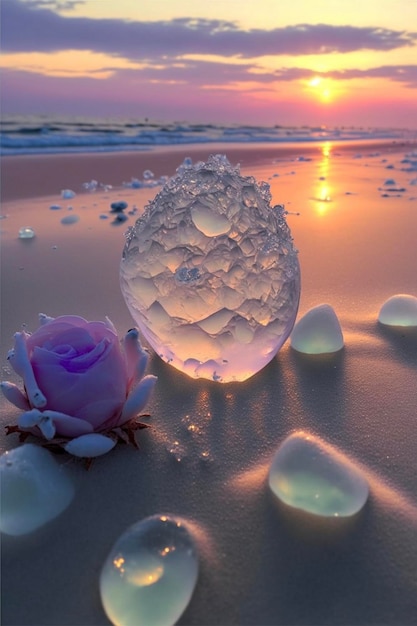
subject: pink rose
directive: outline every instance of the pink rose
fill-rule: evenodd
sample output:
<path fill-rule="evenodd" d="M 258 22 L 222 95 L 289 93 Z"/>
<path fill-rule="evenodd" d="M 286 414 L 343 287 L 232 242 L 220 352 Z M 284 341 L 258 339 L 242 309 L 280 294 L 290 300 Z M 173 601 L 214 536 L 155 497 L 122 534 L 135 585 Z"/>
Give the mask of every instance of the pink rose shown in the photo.
<path fill-rule="evenodd" d="M 100 434 L 118 429 L 133 420 L 146 404 L 156 381 L 156 376 L 144 376 L 147 363 L 147 356 L 140 344 L 137 329 L 128 331 L 121 348 L 117 333 L 111 322 L 89 322 L 78 316 L 61 316 L 54 319 L 40 314 L 40 327 L 32 335 L 22 331 L 15 334 L 15 346 L 9 353 L 8 358 L 14 370 L 22 377 L 25 391 L 21 392 L 17 386 L 9 382 L 0 383 L 2 390 L 7 399 L 25 411 L 19 418 L 17 430 L 42 436 L 46 439 L 67 438 L 63 445 L 67 451 L 78 456 L 99 456 L 115 446 L 116 439 Z"/>

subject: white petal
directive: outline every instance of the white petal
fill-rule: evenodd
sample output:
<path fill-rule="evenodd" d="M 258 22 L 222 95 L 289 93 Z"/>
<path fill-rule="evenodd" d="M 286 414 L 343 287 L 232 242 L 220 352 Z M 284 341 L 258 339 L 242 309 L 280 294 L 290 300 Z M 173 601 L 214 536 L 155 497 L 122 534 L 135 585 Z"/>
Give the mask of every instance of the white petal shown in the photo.
<path fill-rule="evenodd" d="M 15 342 L 15 346 L 13 351 L 8 356 L 10 362 L 14 370 L 22 377 L 30 404 L 37 408 L 41 408 L 46 405 L 47 401 L 37 384 L 29 358 L 26 343 L 26 333 L 22 332 L 18 332 L 14 334 Z"/>
<path fill-rule="evenodd" d="M 54 423 L 50 416 L 43 414 L 38 424 L 38 427 L 41 431 L 46 440 L 50 440 L 55 436 L 56 430 Z"/>
<path fill-rule="evenodd" d="M 3 393 L 7 400 L 19 408 L 23 410 L 29 410 L 30 406 L 29 402 L 26 396 L 14 383 L 8 381 L 4 381 L 0 383 L 0 387 Z"/>
<path fill-rule="evenodd" d="M 42 417 L 42 412 L 37 409 L 33 409 L 21 414 L 18 419 L 18 426 L 23 429 L 32 428 L 37 425 Z"/>
<path fill-rule="evenodd" d="M 158 377 L 152 375 L 148 375 L 142 379 L 138 386 L 134 389 L 128 397 L 123 407 L 120 419 L 117 425 L 120 426 L 134 417 L 143 409 L 148 401 Z"/>
<path fill-rule="evenodd" d="M 107 453 L 116 445 L 116 441 L 103 435 L 96 433 L 88 434 L 75 438 L 64 446 L 65 450 L 69 453 L 75 456 L 89 458 L 96 457 Z"/>
<path fill-rule="evenodd" d="M 112 321 L 106 315 L 105 319 L 105 323 L 107 327 L 111 330 L 117 335 L 118 335 L 117 330 Z"/>
<path fill-rule="evenodd" d="M 51 418 L 60 435 L 67 437 L 74 437 L 94 432 L 93 426 L 88 421 L 73 417 L 63 413 L 51 410 L 46 410 L 41 415 Z"/>
<path fill-rule="evenodd" d="M 55 318 L 48 316 L 45 314 L 44 313 L 40 313 L 38 317 L 39 317 L 39 322 L 41 326 L 42 326 L 54 320 Z"/>
<path fill-rule="evenodd" d="M 148 355 L 144 350 L 139 339 L 139 333 L 136 328 L 132 328 L 126 335 L 123 342 L 127 365 L 128 376 L 129 384 L 130 386 L 134 385 L 136 381 L 140 381 L 143 377 L 148 361 Z"/>

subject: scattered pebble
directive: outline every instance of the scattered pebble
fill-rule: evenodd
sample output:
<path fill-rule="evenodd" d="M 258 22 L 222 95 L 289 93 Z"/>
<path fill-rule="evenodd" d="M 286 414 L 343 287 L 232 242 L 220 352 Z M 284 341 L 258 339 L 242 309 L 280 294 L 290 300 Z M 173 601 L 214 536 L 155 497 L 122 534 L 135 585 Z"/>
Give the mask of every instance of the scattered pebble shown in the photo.
<path fill-rule="evenodd" d="M 33 228 L 31 227 L 25 226 L 27 227 L 21 227 L 18 232 L 18 237 L 21 239 L 31 239 L 35 237 L 35 232 Z"/>
<path fill-rule="evenodd" d="M 50 206 L 50 210 L 61 210 L 62 207 L 60 205 L 54 204 Z"/>
<path fill-rule="evenodd" d="M 128 216 L 123 213 L 120 213 L 119 215 L 118 213 L 112 222 L 112 224 L 119 224 L 123 223 L 128 220 Z"/>
<path fill-rule="evenodd" d="M 74 489 L 62 466 L 58 465 L 51 453 L 40 447 L 33 444 L 26 444 L 5 453 L 0 457 L 1 493 L 1 517 L 0 528 L 3 533 L 16 536 L 30 533 L 56 517 L 70 504 L 74 494 Z"/>
<path fill-rule="evenodd" d="M 61 191 L 61 197 L 64 199 L 71 199 L 75 197 L 76 195 L 77 194 L 73 191 L 69 189 L 65 189 Z"/>
<path fill-rule="evenodd" d="M 87 182 L 83 183 L 82 187 L 86 190 L 91 192 L 95 192 L 97 189 L 98 185 L 98 181 L 97 181 L 93 179 L 89 182 Z"/>
<path fill-rule="evenodd" d="M 369 489 L 367 481 L 358 469 L 343 455 L 333 448 L 314 436 L 303 432 L 299 432 L 288 436 L 278 449 L 271 464 L 269 475 L 269 485 L 273 493 L 282 501 L 289 506 L 317 515 L 327 517 L 348 517 L 356 514 L 362 509 L 368 499 Z"/>
<path fill-rule="evenodd" d="M 79 216 L 72 214 L 73 215 L 68 215 L 62 218 L 61 221 L 62 224 L 66 225 L 75 223 L 79 221 Z"/>
<path fill-rule="evenodd" d="M 110 208 L 111 206 L 111 212 L 114 213 L 119 213 L 123 211 L 128 207 L 128 203 L 124 201 L 117 201 L 112 203 L 111 202 Z"/>
<path fill-rule="evenodd" d="M 332 353 L 338 351 L 343 348 L 344 344 L 343 336 L 340 324 L 336 314 L 332 307 L 327 304 L 323 304 L 310 309 L 295 325 L 291 335 L 291 346 L 297 351 L 308 354 L 315 354 Z"/>
<path fill-rule="evenodd" d="M 405 327 L 412 326 L 417 326 L 417 297 L 406 294 L 398 294 L 386 300 L 379 311 L 378 320 L 381 324 L 392 326 L 401 326 Z"/>

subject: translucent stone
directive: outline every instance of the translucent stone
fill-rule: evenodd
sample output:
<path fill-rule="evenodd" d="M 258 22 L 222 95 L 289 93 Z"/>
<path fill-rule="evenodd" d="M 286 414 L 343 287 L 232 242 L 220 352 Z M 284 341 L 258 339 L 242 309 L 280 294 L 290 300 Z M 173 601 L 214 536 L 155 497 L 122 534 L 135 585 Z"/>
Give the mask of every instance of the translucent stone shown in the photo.
<path fill-rule="evenodd" d="M 155 515 L 132 526 L 117 540 L 102 568 L 100 579 L 100 590 L 102 603 L 108 618 L 115 626 L 169 626 L 175 624 L 189 603 L 197 581 L 198 571 L 198 561 L 194 542 L 184 520 L 173 516 Z"/>
<path fill-rule="evenodd" d="M 76 195 L 77 194 L 73 191 L 69 189 L 65 189 L 61 191 L 61 197 L 64 199 L 71 199 L 75 197 Z"/>
<path fill-rule="evenodd" d="M 400 294 L 390 297 L 381 307 L 378 318 L 379 322 L 386 325 L 395 326 L 417 326 L 417 297 L 405 294 Z"/>
<path fill-rule="evenodd" d="M 345 517 L 354 515 L 363 507 L 367 500 L 369 491 L 368 483 L 361 473 L 350 460 L 334 448 L 314 436 L 300 431 L 288 437 L 279 448 L 272 462 L 269 474 L 269 485 L 273 493 L 286 504 L 313 514 L 328 517 Z"/>
<path fill-rule="evenodd" d="M 1 494 L 1 531 L 10 535 L 21 535 L 30 533 L 56 517 L 70 504 L 74 494 L 74 488 L 63 467 L 57 464 L 51 453 L 40 447 L 32 444 L 26 444 L 15 449 L 5 452 L 0 458 Z"/>
<path fill-rule="evenodd" d="M 35 237 L 35 232 L 33 228 L 31 227 L 21 227 L 18 232 L 18 237 L 21 239 L 30 239 Z"/>
<path fill-rule="evenodd" d="M 61 223 L 65 225 L 69 224 L 73 224 L 79 221 L 80 217 L 74 214 L 72 214 L 66 216 L 61 219 Z"/>
<path fill-rule="evenodd" d="M 327 304 L 322 304 L 311 309 L 297 322 L 291 334 L 291 346 L 296 350 L 308 354 L 315 354 L 330 353 L 338 351 L 343 348 L 344 344 L 343 336 L 339 321 L 336 314 L 331 306 Z"/>
<path fill-rule="evenodd" d="M 300 292 L 300 273 L 297 255 L 282 205 L 270 207 L 271 195 L 267 183 L 257 183 L 254 178 L 241 176 L 238 167 L 232 167 L 225 156 L 217 155 L 193 166 L 188 160 L 177 169 L 177 174 L 167 182 L 127 234 L 121 267 L 121 289 L 131 313 L 145 338 L 162 358 L 191 377 L 201 377 L 223 382 L 245 380 L 263 368 L 275 355 L 291 332 L 297 312 Z"/>

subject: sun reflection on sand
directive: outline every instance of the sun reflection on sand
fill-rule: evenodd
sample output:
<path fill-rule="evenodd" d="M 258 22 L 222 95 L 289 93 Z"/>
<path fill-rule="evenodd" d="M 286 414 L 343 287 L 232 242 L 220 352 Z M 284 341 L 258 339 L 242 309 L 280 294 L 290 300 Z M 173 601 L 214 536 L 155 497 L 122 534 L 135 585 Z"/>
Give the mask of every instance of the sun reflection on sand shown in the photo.
<path fill-rule="evenodd" d="M 316 212 L 319 216 L 323 216 L 329 211 L 329 205 L 332 201 L 331 195 L 332 191 L 328 181 L 328 177 L 330 170 L 330 165 L 331 153 L 333 146 L 331 142 L 326 142 L 321 146 L 322 156 L 319 165 L 319 182 L 313 192 L 313 198 L 316 202 L 315 207 Z"/>

